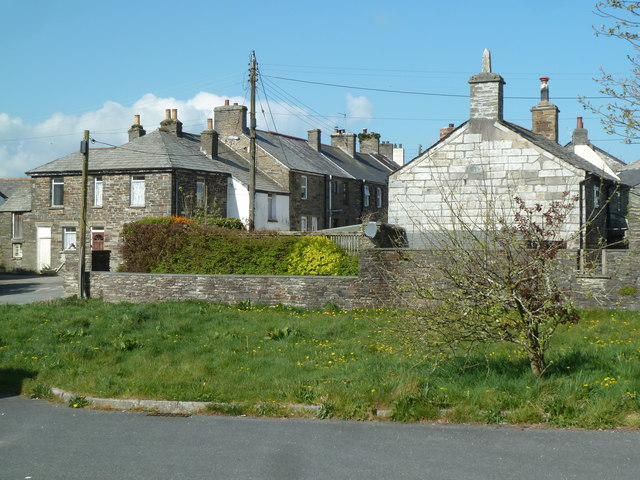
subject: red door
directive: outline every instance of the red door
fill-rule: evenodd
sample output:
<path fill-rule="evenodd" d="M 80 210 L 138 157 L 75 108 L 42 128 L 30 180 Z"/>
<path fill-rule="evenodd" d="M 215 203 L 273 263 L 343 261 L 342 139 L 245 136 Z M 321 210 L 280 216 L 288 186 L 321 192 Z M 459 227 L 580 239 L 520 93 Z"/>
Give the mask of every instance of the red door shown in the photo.
<path fill-rule="evenodd" d="M 104 232 L 92 232 L 92 250 L 103 250 L 104 248 Z"/>

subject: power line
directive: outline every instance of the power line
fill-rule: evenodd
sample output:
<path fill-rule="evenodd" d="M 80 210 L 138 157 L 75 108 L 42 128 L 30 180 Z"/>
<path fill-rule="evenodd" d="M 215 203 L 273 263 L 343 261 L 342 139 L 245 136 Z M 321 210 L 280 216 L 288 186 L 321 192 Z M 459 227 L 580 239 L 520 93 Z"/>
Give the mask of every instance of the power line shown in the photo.
<path fill-rule="evenodd" d="M 412 95 L 459 98 L 470 98 L 470 95 L 466 94 L 456 94 L 436 93 L 400 90 L 376 88 L 350 85 L 338 84 L 305 80 L 286 77 L 263 75 L 264 77 L 294 82 L 342 88 L 348 88 L 357 90 L 374 91 L 386 93 L 391 93 Z M 503 98 L 510 99 L 539 100 L 539 97 L 513 96 L 506 96 Z M 580 97 L 577 95 L 574 97 L 554 97 L 554 99 L 561 100 L 576 100 Z M 607 96 L 586 96 L 580 98 L 591 99 L 607 99 Z"/>

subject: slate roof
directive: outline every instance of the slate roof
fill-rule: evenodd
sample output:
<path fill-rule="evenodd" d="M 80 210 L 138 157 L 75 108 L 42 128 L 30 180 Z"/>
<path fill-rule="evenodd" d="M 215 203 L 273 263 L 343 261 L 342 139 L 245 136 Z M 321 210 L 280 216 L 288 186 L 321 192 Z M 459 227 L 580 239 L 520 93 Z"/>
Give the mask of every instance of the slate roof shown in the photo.
<path fill-rule="evenodd" d="M 215 159 L 211 159 L 200 150 L 200 136 L 184 132 L 181 137 L 158 129 L 118 147 L 103 149 L 91 149 L 89 155 L 89 173 L 135 171 L 162 171 L 180 169 L 201 172 L 230 174 L 243 184 L 248 185 L 249 169 L 249 162 L 219 142 L 219 156 Z M 70 174 L 77 174 L 81 173 L 82 155 L 78 151 L 30 170 L 27 174 L 35 176 Z M 259 171 L 256 174 L 256 189 L 274 192 L 285 192 L 280 186 Z"/>
<path fill-rule="evenodd" d="M 622 168 L 627 165 L 625 162 L 611 154 L 605 151 L 593 144 L 589 143 L 589 146 L 595 150 L 601 157 L 604 157 L 605 161 L 610 165 L 612 169 L 618 168 Z M 574 146 L 573 141 L 571 141 L 564 146 L 572 151 Z M 614 165 L 618 166 L 614 168 Z"/>
<path fill-rule="evenodd" d="M 12 180 L 16 182 L 11 190 L 11 194 L 5 202 L 0 207 L 0 212 L 23 212 L 31 210 L 31 183 L 30 179 Z M 0 180 L 0 184 L 5 185 L 6 180 Z M 4 191 L 8 191 L 6 187 Z"/>
<path fill-rule="evenodd" d="M 394 170 L 387 166 L 387 162 L 383 162 L 374 155 L 368 154 L 356 153 L 355 158 L 351 157 L 338 148 L 322 144 L 320 151 L 314 150 L 305 139 L 293 137 L 265 131 L 256 131 L 256 144 L 278 160 L 284 165 L 291 170 L 314 173 L 352 179 L 366 180 L 375 183 L 385 184 L 388 176 Z"/>
<path fill-rule="evenodd" d="M 634 187 L 640 184 L 640 159 L 634 162 L 626 165 L 617 173 L 623 183 L 628 186 Z"/>
<path fill-rule="evenodd" d="M 22 186 L 31 184 L 31 179 L 27 178 L 16 178 L 14 179 L 0 179 L 0 202 L 12 196 L 15 191 L 20 189 Z"/>

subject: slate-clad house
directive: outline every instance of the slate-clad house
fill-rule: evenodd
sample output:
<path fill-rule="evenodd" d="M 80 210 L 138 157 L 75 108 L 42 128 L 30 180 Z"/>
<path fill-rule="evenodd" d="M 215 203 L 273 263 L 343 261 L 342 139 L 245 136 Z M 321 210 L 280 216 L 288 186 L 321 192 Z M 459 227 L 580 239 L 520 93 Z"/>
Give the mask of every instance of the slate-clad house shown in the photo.
<path fill-rule="evenodd" d="M 356 151 L 356 135 L 342 130 L 335 130 L 331 137 L 331 145 L 321 144 L 321 130 L 309 130 L 307 140 L 271 132 L 256 130 L 256 156 L 257 168 L 279 184 L 290 196 L 289 224 L 291 230 L 310 231 L 360 223 L 364 220 L 386 220 L 388 198 L 387 193 L 387 176 L 399 166 L 393 162 L 394 145 L 379 142 L 379 134 L 364 131 L 360 136 L 360 152 Z M 230 106 L 227 100 L 226 105 L 215 108 L 215 129 L 219 135 L 220 142 L 247 159 L 249 158 L 249 134 L 246 124 L 247 107 L 235 104 Z"/>
<path fill-rule="evenodd" d="M 25 228 L 29 231 L 29 213 L 31 209 L 31 179 L 25 178 L 18 179 L 0 179 L 0 267 L 6 268 L 9 264 L 12 270 L 23 269 L 23 260 L 25 256 L 29 257 L 35 255 L 28 246 L 25 254 Z"/>
<path fill-rule="evenodd" d="M 248 216 L 248 183 L 249 165 L 243 158 L 217 142 L 217 133 L 210 127 L 199 135 L 182 132 L 182 124 L 177 118 L 177 110 L 168 111 L 159 129 L 147 134 L 136 116 L 136 122 L 129 131 L 129 142 L 119 147 L 91 149 L 89 154 L 87 231 L 89 245 L 93 251 L 110 251 L 110 269 L 116 269 L 120 259 L 119 244 L 120 231 L 124 223 L 143 218 L 176 215 L 190 215 L 197 211 L 225 216 L 231 211 L 238 218 Z M 82 154 L 76 152 L 26 172 L 32 177 L 30 196 L 12 197 L 2 207 L 15 210 L 14 202 L 20 202 L 25 211 L 22 238 L 22 259 L 3 250 L 3 267 L 9 270 L 20 268 L 35 270 L 59 267 L 67 254 L 77 253 L 81 201 L 81 176 Z M 256 175 L 256 197 L 261 208 L 256 208 L 256 224 L 264 226 L 271 225 L 284 229 L 288 227 L 288 194 L 277 184 L 261 173 Z M 273 204 L 273 211 L 268 213 L 266 205 Z M 278 215 L 275 205 L 281 206 L 282 213 Z"/>
<path fill-rule="evenodd" d="M 458 127 L 443 129 L 441 139 L 424 152 L 392 174 L 389 180 L 389 222 L 407 228 L 410 246 L 420 246 L 431 231 L 455 228 L 459 220 L 480 230 L 488 213 L 508 217 L 514 214 L 514 196 L 519 196 L 530 206 L 562 199 L 565 192 L 579 200 L 564 224 L 566 239 L 572 247 L 590 248 L 619 244 L 625 232 L 611 226 L 613 213 L 624 216 L 625 205 L 608 201 L 613 194 L 624 189 L 614 171 L 604 163 L 585 158 L 558 144 L 558 108 L 548 101 L 548 78 L 542 77 L 541 101 L 532 108 L 532 130 L 527 129 L 503 119 L 503 94 L 504 78 L 492 72 L 489 50 L 484 53 L 482 72 L 470 78 L 470 118 Z"/>

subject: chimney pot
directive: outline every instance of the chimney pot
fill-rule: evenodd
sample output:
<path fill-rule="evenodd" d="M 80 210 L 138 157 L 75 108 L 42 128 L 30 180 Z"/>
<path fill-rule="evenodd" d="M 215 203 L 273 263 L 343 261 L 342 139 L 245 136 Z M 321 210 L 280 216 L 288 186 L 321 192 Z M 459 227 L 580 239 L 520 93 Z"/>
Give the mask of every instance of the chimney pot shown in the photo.
<path fill-rule="evenodd" d="M 229 99 L 225 99 L 225 103 L 224 104 L 225 106 L 229 106 L 230 102 L 230 101 Z"/>
<path fill-rule="evenodd" d="M 213 119 L 209 118 L 207 120 L 207 130 L 213 130 Z"/>
<path fill-rule="evenodd" d="M 237 106 L 238 106 L 238 103 L 236 102 L 232 105 Z"/>
<path fill-rule="evenodd" d="M 165 115 L 167 120 L 170 120 L 171 118 L 171 109 L 165 109 Z"/>
<path fill-rule="evenodd" d="M 140 125 L 140 116 L 141 115 L 138 114 L 134 115 L 134 125 Z"/>
<path fill-rule="evenodd" d="M 177 120 L 177 109 L 172 109 L 171 115 L 173 116 L 171 117 L 173 120 Z"/>
<path fill-rule="evenodd" d="M 365 128 L 363 128 L 362 132 L 366 134 L 367 133 L 367 129 Z"/>
<path fill-rule="evenodd" d="M 532 116 L 532 131 L 537 134 L 541 135 L 557 143 L 558 139 L 558 116 L 559 110 L 557 106 L 549 102 L 549 85 L 548 87 L 549 76 L 540 77 L 541 82 L 540 91 L 540 102 L 531 108 Z"/>
<path fill-rule="evenodd" d="M 583 123 L 583 117 L 577 117 L 577 128 L 582 129 L 584 128 Z"/>

